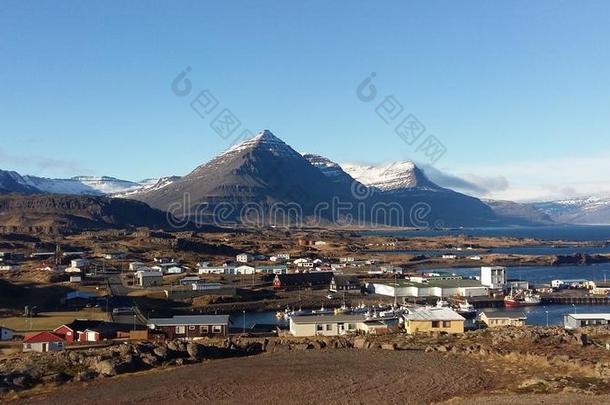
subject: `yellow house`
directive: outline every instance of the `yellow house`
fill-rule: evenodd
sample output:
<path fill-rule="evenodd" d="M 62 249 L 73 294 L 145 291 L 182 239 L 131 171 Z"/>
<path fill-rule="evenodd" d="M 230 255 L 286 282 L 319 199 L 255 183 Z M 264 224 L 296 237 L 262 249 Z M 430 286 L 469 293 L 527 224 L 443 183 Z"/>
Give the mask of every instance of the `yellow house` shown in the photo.
<path fill-rule="evenodd" d="M 489 327 L 514 326 L 524 326 L 527 318 L 525 314 L 521 312 L 515 313 L 511 313 L 507 312 L 503 313 L 487 312 L 482 312 L 479 316 L 479 320 Z"/>
<path fill-rule="evenodd" d="M 449 308 L 427 307 L 410 309 L 408 314 L 404 315 L 406 332 L 410 334 L 421 332 L 443 332 L 455 334 L 464 332 L 464 318 L 456 312 Z"/>

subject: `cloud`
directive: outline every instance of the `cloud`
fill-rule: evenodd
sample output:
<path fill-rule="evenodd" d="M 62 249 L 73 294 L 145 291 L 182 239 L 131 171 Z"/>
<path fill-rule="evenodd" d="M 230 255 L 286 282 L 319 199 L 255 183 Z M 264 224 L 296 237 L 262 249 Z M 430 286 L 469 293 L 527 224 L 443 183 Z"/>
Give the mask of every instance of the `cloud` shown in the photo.
<path fill-rule="evenodd" d="M 493 192 L 506 190 L 509 186 L 507 179 L 502 176 L 486 177 L 472 174 L 468 174 L 460 176 L 442 171 L 430 165 L 421 165 L 421 167 L 430 180 L 439 185 L 457 191 L 478 196 L 483 196 Z"/>
<path fill-rule="evenodd" d="M 0 167 L 9 170 L 15 170 L 19 171 L 24 169 L 29 170 L 33 170 L 38 173 L 27 172 L 22 174 L 37 174 L 42 171 L 43 176 L 47 172 L 59 172 L 72 175 L 75 173 L 89 173 L 92 171 L 84 168 L 80 162 L 72 160 L 64 160 L 43 156 L 20 156 L 7 153 L 4 150 L 0 149 Z"/>

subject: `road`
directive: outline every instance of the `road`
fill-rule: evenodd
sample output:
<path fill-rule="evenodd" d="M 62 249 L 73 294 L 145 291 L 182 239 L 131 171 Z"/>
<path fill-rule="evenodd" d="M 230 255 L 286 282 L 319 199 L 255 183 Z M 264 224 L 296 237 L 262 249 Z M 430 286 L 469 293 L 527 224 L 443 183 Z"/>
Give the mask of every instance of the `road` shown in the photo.
<path fill-rule="evenodd" d="M 137 308 L 132 298 L 128 296 L 130 289 L 123 284 L 120 274 L 107 274 L 106 279 L 107 289 L 109 294 L 108 303 L 108 310 L 110 318 L 113 322 L 127 324 L 145 325 L 147 320 Z M 117 308 L 133 308 L 133 312 L 129 313 L 114 313 L 113 310 Z"/>

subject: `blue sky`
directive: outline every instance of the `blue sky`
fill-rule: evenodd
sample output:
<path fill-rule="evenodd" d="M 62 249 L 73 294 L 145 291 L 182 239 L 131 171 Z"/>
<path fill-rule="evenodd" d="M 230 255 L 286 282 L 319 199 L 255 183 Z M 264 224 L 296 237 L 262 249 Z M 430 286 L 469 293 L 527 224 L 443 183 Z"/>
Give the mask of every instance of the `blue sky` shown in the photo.
<path fill-rule="evenodd" d="M 609 191 L 608 169 L 610 121 L 610 43 L 610 2 L 514 1 L 424 1 L 418 2 L 312 1 L 290 2 L 283 1 L 169 2 L 151 1 L 27 2 L 0 1 L 0 134 L 0 168 L 27 174 L 61 177 L 84 174 L 108 175 L 131 180 L 186 173 L 228 147 L 243 128 L 256 132 L 266 127 L 299 151 L 321 153 L 335 161 L 375 163 L 411 159 L 428 165 L 427 157 L 414 145 L 407 145 L 374 111 L 385 96 L 393 96 L 404 108 L 403 115 L 414 114 L 427 129 L 423 136 L 435 135 L 447 151 L 433 166 L 438 170 L 487 187 L 486 197 L 523 200 Z M 223 139 L 209 126 L 215 115 L 227 107 L 242 123 L 229 139 Z M 218 108 L 202 119 L 189 105 L 193 98 L 207 88 L 218 101 Z M 192 93 L 180 98 L 171 91 L 172 80 L 189 65 Z M 377 99 L 365 103 L 356 96 L 356 88 L 373 71 Z"/>

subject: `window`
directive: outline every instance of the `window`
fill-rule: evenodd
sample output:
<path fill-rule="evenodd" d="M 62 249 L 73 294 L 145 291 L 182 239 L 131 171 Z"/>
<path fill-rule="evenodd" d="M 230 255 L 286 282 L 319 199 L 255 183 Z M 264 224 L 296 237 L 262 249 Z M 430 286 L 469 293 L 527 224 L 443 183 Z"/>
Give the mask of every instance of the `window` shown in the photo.
<path fill-rule="evenodd" d="M 319 324 L 316 324 L 316 331 L 323 331 L 323 325 Z"/>
<path fill-rule="evenodd" d="M 451 321 L 443 321 L 443 323 L 442 324 L 444 328 L 449 328 L 451 325 Z"/>
<path fill-rule="evenodd" d="M 354 324 L 348 324 L 347 330 L 348 328 L 348 330 L 352 330 L 356 329 L 356 325 Z"/>
<path fill-rule="evenodd" d="M 195 325 L 189 325 L 188 329 L 191 331 L 197 330 L 196 329 Z"/>
<path fill-rule="evenodd" d="M 212 328 L 212 332 L 215 333 L 221 333 L 222 331 L 222 326 L 220 325 L 213 325 Z"/>
<path fill-rule="evenodd" d="M 434 321 L 430 322 L 432 323 L 432 328 L 439 328 L 440 325 L 440 321 Z"/>
<path fill-rule="evenodd" d="M 207 335 L 208 331 L 208 326 L 206 325 L 202 325 L 204 326 L 200 326 L 200 333 L 206 333 Z"/>
<path fill-rule="evenodd" d="M 331 331 L 332 329 L 332 324 L 326 324 L 326 331 Z"/>
<path fill-rule="evenodd" d="M 185 326 L 181 325 L 182 326 L 176 326 L 175 329 L 175 333 L 178 334 L 184 334 L 185 332 Z"/>

